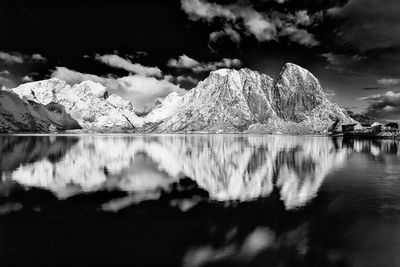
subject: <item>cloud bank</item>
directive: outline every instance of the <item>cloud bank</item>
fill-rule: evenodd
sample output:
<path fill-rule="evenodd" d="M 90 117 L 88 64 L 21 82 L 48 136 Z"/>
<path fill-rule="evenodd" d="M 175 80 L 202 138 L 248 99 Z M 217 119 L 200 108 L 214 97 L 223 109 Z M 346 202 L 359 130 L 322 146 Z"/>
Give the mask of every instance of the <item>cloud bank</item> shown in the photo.
<path fill-rule="evenodd" d="M 176 92 L 180 94 L 184 94 L 187 91 L 170 82 L 166 78 L 158 79 L 154 77 L 148 77 L 135 74 L 119 78 L 111 77 L 103 77 L 96 75 L 78 72 L 64 67 L 57 67 L 50 76 L 63 80 L 72 85 L 86 80 L 90 80 L 101 84 L 107 88 L 111 93 L 115 93 L 128 100 L 131 101 L 135 108 L 140 113 L 145 113 L 150 111 L 154 106 L 155 100 L 166 96 L 172 92 Z"/>
<path fill-rule="evenodd" d="M 328 58 L 329 66 L 337 71 L 361 75 L 394 76 L 398 76 L 400 72 L 400 6 L 398 0 L 388 0 L 384 1 L 368 0 L 348 0 L 344 5 L 331 8 L 327 11 L 327 18 L 338 25 L 328 33 L 335 47 L 335 51 L 341 51 L 341 53 L 330 53 Z"/>
<path fill-rule="evenodd" d="M 378 119 L 384 119 L 395 120 L 400 121 L 400 92 L 388 91 L 382 94 L 376 94 L 364 97 L 359 98 L 359 100 L 367 101 L 368 103 L 365 114 L 369 116 L 374 117 Z"/>
<path fill-rule="evenodd" d="M 117 55 L 113 54 L 102 55 L 96 54 L 95 59 L 105 64 L 115 68 L 123 69 L 129 72 L 143 76 L 156 77 L 162 77 L 162 72 L 159 68 L 155 67 L 147 67 L 137 63 L 132 63 L 129 59 L 125 59 Z"/>
<path fill-rule="evenodd" d="M 28 61 L 46 61 L 46 58 L 41 55 L 36 53 L 31 55 L 25 55 L 20 53 L 12 52 L 6 52 L 0 51 L 0 63 L 1 61 L 7 64 L 20 64 L 24 63 Z"/>
<path fill-rule="evenodd" d="M 233 42 L 240 42 L 241 38 L 238 32 L 233 29 L 233 25 L 240 25 L 244 30 L 244 34 L 254 36 L 258 42 L 275 41 L 279 41 L 279 37 L 286 37 L 293 42 L 309 47 L 315 46 L 319 44 L 314 35 L 309 32 L 307 27 L 311 26 L 317 20 L 313 19 L 320 14 L 310 16 L 306 10 L 302 10 L 298 11 L 294 14 L 286 14 L 276 11 L 262 12 L 258 11 L 251 6 L 246 6 L 237 4 L 221 5 L 216 3 L 212 3 L 205 0 L 181 0 L 181 8 L 188 16 L 191 21 L 202 21 L 210 23 L 217 19 L 223 20 L 223 29 L 219 31 L 215 31 L 210 34 L 209 39 L 214 42 L 219 38 L 223 36 L 228 36 Z"/>

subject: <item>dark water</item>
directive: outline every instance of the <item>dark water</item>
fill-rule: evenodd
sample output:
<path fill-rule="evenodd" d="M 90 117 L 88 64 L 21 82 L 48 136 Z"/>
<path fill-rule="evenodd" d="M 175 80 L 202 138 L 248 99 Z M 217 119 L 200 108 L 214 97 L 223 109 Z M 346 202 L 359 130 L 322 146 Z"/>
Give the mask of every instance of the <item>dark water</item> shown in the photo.
<path fill-rule="evenodd" d="M 176 266 L 400 266 L 400 145 L 398 141 L 384 140 L 346 140 L 321 137 L 213 135 L 169 136 L 0 136 L 0 266 L 45 264 L 72 266 L 94 264 L 145 266 L 151 265 Z"/>

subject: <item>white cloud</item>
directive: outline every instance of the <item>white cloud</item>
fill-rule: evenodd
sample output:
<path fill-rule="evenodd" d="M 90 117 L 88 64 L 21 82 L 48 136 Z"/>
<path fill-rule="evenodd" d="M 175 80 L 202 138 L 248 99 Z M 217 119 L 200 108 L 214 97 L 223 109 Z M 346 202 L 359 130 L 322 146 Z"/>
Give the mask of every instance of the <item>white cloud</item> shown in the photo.
<path fill-rule="evenodd" d="M 138 108 L 143 111 L 150 109 L 154 107 L 154 102 L 156 99 L 165 97 L 169 94 L 173 92 L 178 92 L 179 94 L 183 94 L 187 91 L 178 86 L 171 83 L 165 79 L 159 80 L 153 77 L 147 77 L 136 75 L 132 75 L 120 78 L 119 77 L 118 82 L 122 85 L 122 89 L 117 93 L 123 97 L 129 100 L 134 104 L 135 108 Z"/>
<path fill-rule="evenodd" d="M 397 85 L 400 84 L 400 78 L 381 78 L 383 79 L 379 79 L 378 78 L 377 83 L 385 86 Z"/>
<path fill-rule="evenodd" d="M 37 53 L 33 54 L 32 54 L 31 58 L 32 60 L 41 61 L 46 61 L 47 59 L 41 55 Z"/>
<path fill-rule="evenodd" d="M 196 67 L 201 63 L 191 58 L 184 54 L 180 56 L 179 57 L 178 59 L 170 59 L 167 64 L 167 66 L 175 68 L 184 68 L 188 69 Z"/>
<path fill-rule="evenodd" d="M 240 10 L 240 14 L 244 21 L 244 24 L 249 32 L 255 36 L 258 41 L 262 41 L 277 40 L 277 29 L 275 24 L 264 15 L 258 12 L 251 8 L 245 8 Z"/>
<path fill-rule="evenodd" d="M 301 10 L 293 14 L 282 13 L 272 10 L 266 13 L 260 12 L 256 10 L 251 6 L 243 6 L 238 4 L 222 5 L 214 3 L 210 3 L 205 0 L 181 0 L 181 7 L 192 21 L 202 20 L 210 23 L 216 18 L 222 18 L 224 20 L 224 30 L 220 31 L 214 31 L 210 36 L 211 41 L 216 39 L 225 33 L 235 42 L 241 41 L 233 31 L 227 32 L 227 29 L 232 29 L 232 25 L 238 25 L 243 22 L 242 26 L 245 30 L 245 34 L 252 35 L 260 42 L 275 40 L 278 41 L 278 36 L 288 36 L 291 41 L 307 46 L 315 46 L 319 44 L 315 37 L 304 28 L 311 25 L 315 22 L 315 18 L 321 14 L 315 14 L 310 16 L 306 10 Z M 302 26 L 301 30 L 296 26 Z M 285 1 L 278 1 L 277 2 L 282 3 Z"/>
<path fill-rule="evenodd" d="M 50 76 L 63 80 L 72 85 L 87 80 L 97 82 L 105 86 L 111 93 L 115 93 L 126 99 L 130 100 L 133 104 L 136 110 L 140 112 L 150 109 L 154 106 L 154 102 L 157 98 L 164 97 L 173 91 L 183 95 L 186 91 L 178 86 L 173 84 L 165 78 L 160 80 L 153 77 L 149 77 L 137 75 L 131 75 L 120 78 L 105 77 L 79 72 L 63 67 L 57 67 Z"/>
<path fill-rule="evenodd" d="M 215 70 L 219 68 L 237 68 L 241 66 L 242 62 L 238 59 L 223 58 L 221 61 L 209 62 L 200 62 L 191 58 L 184 54 L 177 59 L 170 59 L 167 64 L 169 67 L 181 69 L 189 69 L 197 73 L 211 71 Z"/>
<path fill-rule="evenodd" d="M 7 70 L 2 70 L 4 71 L 0 71 L 0 75 L 10 75 L 10 72 Z"/>
<path fill-rule="evenodd" d="M 4 86 L 6 88 L 13 88 L 17 86 L 17 83 L 14 81 L 8 78 L 0 76 L 0 86 Z"/>
<path fill-rule="evenodd" d="M 199 80 L 191 76 L 185 75 L 181 75 L 176 78 L 176 79 L 179 83 L 182 82 L 189 82 L 195 84 L 196 84 L 200 81 Z"/>
<path fill-rule="evenodd" d="M 33 81 L 33 78 L 28 75 L 24 75 L 26 76 L 22 77 L 22 81 L 25 82 L 29 82 Z"/>
<path fill-rule="evenodd" d="M 382 109 L 387 112 L 395 111 L 396 109 L 397 108 L 389 105 L 387 105 Z"/>
<path fill-rule="evenodd" d="M 14 52 L 7 53 L 7 52 L 0 51 L 0 61 L 2 61 L 8 64 L 20 64 L 30 60 L 33 61 L 44 61 L 47 59 L 41 55 L 36 53 L 31 55 L 25 55 L 20 53 Z"/>
<path fill-rule="evenodd" d="M 241 37 L 239 33 L 233 29 L 232 28 L 232 27 L 228 25 L 229 26 L 224 27 L 224 29 L 219 31 L 212 32 L 209 36 L 209 42 L 215 42 L 221 38 L 225 36 L 229 38 L 232 42 L 236 43 L 240 43 L 241 41 Z"/>
<path fill-rule="evenodd" d="M 281 31 L 281 36 L 288 36 L 291 41 L 298 43 L 307 47 L 313 47 L 319 44 L 319 43 L 312 34 L 303 29 L 300 29 L 294 26 L 289 26 L 285 28 Z"/>
<path fill-rule="evenodd" d="M 336 96 L 336 94 L 333 90 L 327 89 L 325 89 L 325 94 L 327 97 L 331 97 Z"/>
<path fill-rule="evenodd" d="M 400 116 L 400 92 L 388 91 L 382 94 L 376 94 L 363 97 L 359 98 L 359 100 L 368 101 L 368 106 L 366 109 L 366 114 L 374 117 L 380 119 L 390 119 L 399 120 Z"/>
<path fill-rule="evenodd" d="M 216 17 L 222 17 L 226 18 L 230 20 L 237 20 L 237 15 L 233 11 L 220 5 L 213 3 L 209 3 L 205 1 L 201 0 L 182 0 L 181 5 L 182 9 L 188 14 L 191 20 L 197 20 L 204 19 L 210 22 Z"/>
<path fill-rule="evenodd" d="M 309 13 L 305 10 L 302 10 L 295 13 L 295 23 L 299 25 L 303 25 L 307 26 L 311 24 L 312 20 L 308 14 Z"/>
<path fill-rule="evenodd" d="M 378 100 L 386 100 L 393 101 L 391 100 L 400 101 L 400 92 L 388 91 L 387 92 L 383 94 L 379 94 L 371 95 L 359 98 L 361 100 L 373 101 Z"/>
<path fill-rule="evenodd" d="M 13 54 L 0 51 L 0 60 L 1 60 L 9 64 L 19 63 L 23 63 L 24 61 L 21 55 Z"/>
<path fill-rule="evenodd" d="M 95 59 L 99 61 L 112 67 L 123 69 L 128 71 L 139 75 L 144 76 L 162 77 L 162 72 L 159 68 L 155 67 L 148 67 L 137 63 L 133 63 L 128 59 L 121 58 L 120 56 L 114 54 L 100 55 L 96 54 Z"/>

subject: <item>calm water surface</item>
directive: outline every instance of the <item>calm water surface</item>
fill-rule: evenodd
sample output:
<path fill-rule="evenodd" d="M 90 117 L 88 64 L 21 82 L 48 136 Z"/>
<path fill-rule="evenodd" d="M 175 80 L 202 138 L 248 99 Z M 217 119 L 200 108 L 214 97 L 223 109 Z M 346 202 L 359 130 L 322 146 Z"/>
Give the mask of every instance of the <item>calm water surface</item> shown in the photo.
<path fill-rule="evenodd" d="M 400 266 L 400 142 L 390 140 L 348 140 L 306 136 L 196 135 L 136 136 L 4 136 L 0 137 L 0 261 L 2 266 L 44 264 L 61 265 L 114 264 L 176 266 L 360 266 Z"/>

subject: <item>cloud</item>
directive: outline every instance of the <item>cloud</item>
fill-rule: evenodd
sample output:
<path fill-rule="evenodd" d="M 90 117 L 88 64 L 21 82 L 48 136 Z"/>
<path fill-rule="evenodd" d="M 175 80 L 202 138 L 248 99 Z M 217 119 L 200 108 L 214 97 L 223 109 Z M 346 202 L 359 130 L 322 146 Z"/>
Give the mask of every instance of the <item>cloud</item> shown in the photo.
<path fill-rule="evenodd" d="M 0 71 L 0 75 L 10 75 L 10 72 L 7 70 L 2 70 L 4 71 Z"/>
<path fill-rule="evenodd" d="M 215 70 L 219 68 L 237 68 L 241 66 L 242 62 L 238 59 L 223 58 L 221 61 L 211 62 L 200 62 L 187 56 L 187 55 L 183 54 L 177 59 L 170 59 L 166 65 L 172 68 L 183 69 L 189 69 L 197 73 L 206 72 Z"/>
<path fill-rule="evenodd" d="M 165 74 L 164 79 L 170 82 L 176 84 L 180 84 L 178 85 L 183 86 L 186 88 L 192 87 L 198 84 L 199 80 L 196 78 L 189 75 L 185 75 L 186 74 L 177 76 L 170 75 L 166 75 Z"/>
<path fill-rule="evenodd" d="M 176 78 L 176 79 L 179 83 L 184 82 L 189 82 L 193 84 L 197 84 L 199 81 L 199 80 L 191 76 L 187 75 L 181 75 Z"/>
<path fill-rule="evenodd" d="M 400 92 L 388 91 L 382 94 L 376 94 L 363 97 L 359 98 L 359 100 L 366 101 L 368 102 L 368 106 L 365 111 L 366 115 L 374 117 L 378 119 L 396 120 L 400 120 Z"/>
<path fill-rule="evenodd" d="M 210 34 L 210 42 L 226 34 L 233 42 L 240 42 L 240 35 L 232 30 L 234 25 L 245 30 L 245 34 L 254 36 L 260 42 L 264 42 L 273 40 L 278 41 L 278 36 L 288 36 L 291 41 L 308 46 L 317 46 L 319 43 L 311 33 L 309 33 L 305 27 L 311 26 L 314 22 L 314 15 L 310 16 L 307 11 L 303 10 L 297 11 L 294 15 L 290 13 L 281 13 L 275 10 L 271 10 L 265 13 L 258 11 L 251 6 L 246 6 L 237 4 L 223 5 L 208 2 L 204 0 L 181 0 L 181 7 L 188 16 L 191 21 L 203 21 L 211 23 L 217 18 L 224 20 L 224 30 L 216 31 Z"/>
<path fill-rule="evenodd" d="M 288 36 L 290 40 L 291 40 L 296 43 L 303 45 L 307 47 L 313 47 L 318 45 L 319 43 L 312 34 L 303 29 L 300 29 L 294 26 L 288 26 L 283 29 L 281 33 L 281 36 Z"/>
<path fill-rule="evenodd" d="M 135 108 L 139 108 L 142 112 L 154 108 L 154 102 L 156 99 L 165 97 L 172 92 L 176 92 L 182 95 L 187 91 L 178 86 L 173 84 L 165 79 L 159 80 L 153 77 L 147 77 L 136 75 L 131 75 L 125 77 L 119 78 L 118 81 L 121 84 L 122 88 L 117 92 L 120 96 L 129 100 L 134 104 Z"/>
<path fill-rule="evenodd" d="M 22 81 L 25 82 L 29 82 L 33 81 L 33 78 L 28 75 L 24 75 L 26 76 L 22 77 Z"/>
<path fill-rule="evenodd" d="M 6 88 L 13 88 L 17 86 L 18 84 L 14 81 L 8 78 L 1 76 L 0 77 L 0 87 L 2 87 L 2 86 Z"/>
<path fill-rule="evenodd" d="M 112 93 L 118 94 L 122 97 L 131 101 L 137 111 L 144 112 L 154 107 L 154 101 L 159 98 L 167 96 L 170 92 L 178 92 L 179 94 L 183 94 L 187 91 L 165 79 L 158 79 L 154 77 L 149 77 L 138 75 L 131 75 L 120 78 L 108 77 L 103 77 L 91 74 L 83 73 L 63 67 L 57 67 L 50 76 L 63 80 L 72 85 L 86 80 L 90 80 L 101 84 L 107 88 Z"/>
<path fill-rule="evenodd" d="M 209 38 L 209 42 L 213 43 L 224 37 L 228 37 L 232 42 L 237 43 L 237 44 L 241 42 L 241 37 L 239 33 L 233 29 L 232 28 L 231 26 L 225 26 L 223 30 L 217 31 L 210 33 Z"/>
<path fill-rule="evenodd" d="M 272 21 L 268 19 L 262 14 L 258 12 L 251 8 L 243 8 L 239 13 L 243 20 L 244 20 L 244 24 L 249 32 L 255 36 L 258 41 L 268 41 L 277 39 L 277 32 L 276 25 Z"/>
<path fill-rule="evenodd" d="M 115 68 L 123 69 L 128 71 L 139 75 L 144 76 L 162 77 L 162 72 L 159 68 L 155 67 L 147 67 L 137 63 L 133 63 L 128 59 L 121 58 L 120 56 L 113 54 L 102 55 L 96 54 L 95 59 L 105 64 Z"/>
<path fill-rule="evenodd" d="M 17 63 L 19 64 L 24 62 L 22 56 L 15 54 L 8 53 L 0 51 L 0 60 L 6 62 L 4 63 L 13 64 Z"/>
<path fill-rule="evenodd" d="M 332 8 L 328 10 L 328 14 L 332 17 L 342 22 L 338 27 L 335 39 L 347 46 L 351 46 L 361 51 L 365 51 L 373 49 L 396 47 L 400 45 L 400 6 L 398 0 L 387 0 L 383 2 L 375 0 L 349 0 L 345 5 Z"/>
<path fill-rule="evenodd" d="M 311 24 L 312 23 L 312 19 L 308 14 L 307 10 L 300 10 L 295 13 L 295 23 L 299 25 L 303 25 L 307 26 Z"/>
<path fill-rule="evenodd" d="M 46 58 L 41 55 L 36 53 L 31 55 L 27 55 L 15 52 L 11 52 L 7 53 L 7 52 L 0 51 L 0 61 L 2 61 L 8 64 L 20 64 L 24 63 L 28 61 L 46 61 Z"/>
<path fill-rule="evenodd" d="M 381 78 L 383 79 L 379 79 L 378 78 L 377 83 L 385 86 L 397 85 L 400 84 L 400 78 Z"/>
<path fill-rule="evenodd" d="M 36 53 L 34 54 L 32 54 L 31 58 L 32 60 L 41 61 L 46 61 L 47 59 L 41 55 Z"/>
<path fill-rule="evenodd" d="M 378 90 L 387 89 L 383 87 L 378 87 L 374 86 L 376 87 L 364 87 L 360 89 L 363 90 Z"/>
<path fill-rule="evenodd" d="M 214 17 L 223 17 L 229 20 L 237 20 L 237 15 L 231 10 L 215 3 L 209 3 L 205 1 L 201 0 L 182 0 L 181 5 L 182 9 L 186 12 L 191 20 L 198 20 L 203 19 L 209 22 L 213 21 Z"/>
<path fill-rule="evenodd" d="M 351 73 L 359 75 L 393 76 L 396 77 L 400 72 L 400 15 L 400 6 L 398 0 L 387 0 L 383 2 L 374 0 L 347 0 L 344 5 L 334 7 L 328 10 L 324 18 L 329 21 L 332 27 L 324 38 L 331 40 L 331 46 L 335 48 L 335 51 L 341 51 L 341 54 L 336 53 L 336 57 L 342 57 L 332 67 L 343 72 Z"/>
<path fill-rule="evenodd" d="M 178 57 L 180 58 L 177 59 L 170 59 L 167 64 L 168 67 L 177 68 L 183 68 L 190 69 L 199 66 L 201 63 L 191 58 L 184 54 Z"/>
<path fill-rule="evenodd" d="M 390 49 L 382 49 L 372 50 L 361 53 L 344 51 L 340 54 L 330 53 L 326 53 L 322 55 L 328 62 L 328 67 L 335 70 L 340 73 L 345 73 L 355 75 L 366 75 L 389 76 L 396 77 L 400 72 L 400 47 L 396 48 Z"/>
<path fill-rule="evenodd" d="M 324 91 L 326 96 L 328 97 L 332 97 L 337 95 L 336 94 L 333 90 L 328 89 L 325 89 Z"/>
<path fill-rule="evenodd" d="M 145 57 L 148 55 L 147 52 L 143 51 L 136 51 L 134 55 L 126 54 L 125 57 L 130 59 L 133 60 Z"/>

